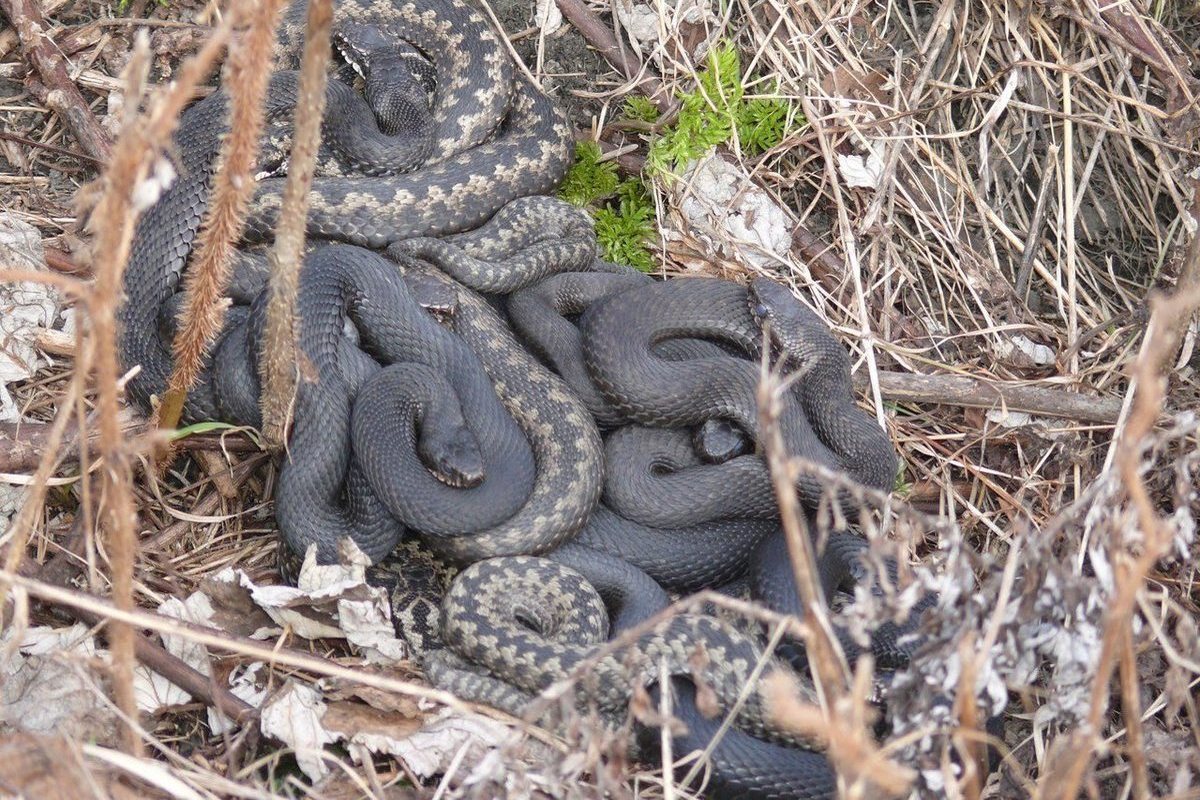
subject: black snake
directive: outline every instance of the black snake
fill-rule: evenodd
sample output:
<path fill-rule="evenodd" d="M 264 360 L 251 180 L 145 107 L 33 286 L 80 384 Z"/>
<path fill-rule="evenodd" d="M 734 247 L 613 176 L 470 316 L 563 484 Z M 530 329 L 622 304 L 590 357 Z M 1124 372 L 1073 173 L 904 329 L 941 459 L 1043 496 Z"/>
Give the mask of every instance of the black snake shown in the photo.
<path fill-rule="evenodd" d="M 758 437 L 753 391 L 765 317 L 785 357 L 811 369 L 806 386 L 785 399 L 784 427 L 793 450 L 876 488 L 889 487 L 895 462 L 887 436 L 853 408 L 844 353 L 815 316 L 805 317 L 763 283 L 761 303 L 736 284 L 717 281 L 658 282 L 597 260 L 590 219 L 540 195 L 557 185 L 571 159 L 570 129 L 551 101 L 514 74 L 498 35 L 459 0 L 342 0 L 335 9 L 335 42 L 362 57 L 370 108 L 346 84 L 332 83 L 323 131 L 323 171 L 311 190 L 308 236 L 345 243 L 316 247 L 307 255 L 301 276 L 299 346 L 316 379 L 301 382 L 286 462 L 275 497 L 279 526 L 294 553 L 316 544 L 321 560 L 334 560 L 338 539 L 350 536 L 373 561 L 391 552 L 409 526 L 439 555 L 469 567 L 448 592 L 439 626 L 448 650 L 433 650 L 426 664 L 431 679 L 464 695 L 514 707 L 594 657 L 608 630 L 602 598 L 614 609 L 615 629 L 627 629 L 666 604 L 661 584 L 683 591 L 736 579 L 777 530 L 762 458 L 742 451 Z M 186 111 L 177 140 L 178 179 L 139 222 L 127 271 L 121 345 L 125 363 L 142 367 L 128 384 L 131 396 L 146 408 L 164 388 L 171 359 L 159 318 L 169 312 L 205 210 L 225 121 L 226 97 L 220 91 Z M 584 688 L 610 717 L 622 714 L 635 685 L 657 679 L 657 662 L 665 658 L 673 675 L 691 678 L 697 651 L 708 658 L 703 678 L 731 706 L 762 654 L 755 641 L 707 616 L 674 617 L 646 631 L 624 655 L 600 657 Z M 241 297 L 212 356 L 213 368 L 187 405 L 188 416 L 257 424 L 257 354 L 264 311 L 261 260 L 246 254 Z M 709 510 L 687 502 L 681 514 L 666 513 L 673 480 L 697 490 L 688 470 L 705 466 L 723 470 L 722 488 L 745 485 L 736 507 L 712 492 Z M 248 243 L 269 240 L 278 213 L 282 178 L 261 179 L 245 233 Z M 705 460 L 688 454 L 693 432 L 620 430 L 608 440 L 609 454 L 634 472 L 612 470 L 603 507 L 604 448 L 598 430 L 632 421 L 647 425 L 696 425 Z M 767 781 L 787 797 L 823 792 L 830 772 L 822 757 L 805 753 L 786 783 Z M 273 75 L 266 105 L 272 136 L 295 105 L 296 72 Z M 715 756 L 734 786 L 758 781 L 737 754 L 759 752 L 738 733 Z M 279 65 L 296 66 L 304 8 L 290 8 L 280 35 Z M 779 737 L 754 692 L 737 719 L 757 735 Z M 565 643 L 529 639 L 531 623 L 550 629 L 573 614 Z M 275 141 L 263 157 L 264 175 L 285 165 L 286 144 Z M 399 124 L 367 126 L 383 107 L 403 118 Z M 802 481 L 804 500 L 816 504 L 822 487 Z M 516 631 L 502 619 L 505 603 L 520 614 Z M 648 469 L 663 485 L 656 497 L 643 480 Z M 478 293 L 513 294 L 506 304 Z M 387 248 L 391 263 L 363 247 Z M 387 41 L 409 43 L 392 53 Z"/>

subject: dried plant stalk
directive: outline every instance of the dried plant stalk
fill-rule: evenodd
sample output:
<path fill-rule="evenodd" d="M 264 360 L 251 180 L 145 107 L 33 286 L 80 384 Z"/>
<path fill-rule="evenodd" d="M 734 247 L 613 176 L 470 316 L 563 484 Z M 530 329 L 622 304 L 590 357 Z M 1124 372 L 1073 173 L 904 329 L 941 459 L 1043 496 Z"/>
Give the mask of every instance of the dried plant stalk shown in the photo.
<path fill-rule="evenodd" d="M 320 128 L 325 106 L 326 73 L 331 54 L 330 37 L 332 18 L 332 0 L 310 0 L 296 112 L 294 141 L 280 211 L 275 243 L 269 252 L 270 280 L 264 342 L 259 367 L 262 384 L 261 402 L 264 438 L 272 448 L 282 448 L 285 443 L 297 377 L 296 303 L 311 183 L 320 137 Z"/>
<path fill-rule="evenodd" d="M 1057 797 L 1072 800 L 1077 796 L 1085 772 L 1095 752 L 1095 738 L 1100 734 L 1103 717 L 1108 708 L 1109 684 L 1124 643 L 1128 643 L 1136 599 L 1154 565 L 1171 549 L 1171 530 L 1160 517 L 1140 471 L 1144 445 L 1162 411 L 1166 386 L 1165 370 L 1177 353 L 1183 320 L 1190 320 L 1200 306 L 1200 286 L 1196 285 L 1196 275 L 1200 273 L 1200 238 L 1195 238 L 1190 246 L 1181 284 L 1188 287 L 1169 298 L 1151 297 L 1152 317 L 1135 368 L 1133 409 L 1117 445 L 1115 464 L 1138 523 L 1141 539 L 1136 557 L 1125 554 L 1125 541 L 1112 541 L 1110 557 L 1116 574 L 1116 591 L 1106 615 L 1098 666 L 1093 679 L 1089 717 L 1084 728 L 1077 732 Z M 1123 706 L 1140 714 L 1140 699 L 1123 690 Z M 1135 774 L 1135 786 L 1145 786 L 1145 777 Z M 1194 216 L 1200 220 L 1200 188 Z M 1046 773 L 1046 781 L 1060 778 L 1052 773 Z M 1133 740 L 1140 739 L 1140 729 L 1136 731 Z"/>
<path fill-rule="evenodd" d="M 875 796 L 894 797 L 906 793 L 916 776 L 912 771 L 886 758 L 880 753 L 870 729 L 867 705 L 870 665 L 860 662 L 856 680 L 852 683 L 844 655 L 833 631 L 816 564 L 816 554 L 806 518 L 796 495 L 795 482 L 801 467 L 788 456 L 778 420 L 781 394 L 789 389 L 764 361 L 757 397 L 761 427 L 764 432 L 763 445 L 773 484 L 799 595 L 805 613 L 805 645 L 828 734 L 830 760 L 847 785 L 871 786 Z M 798 709 L 796 703 L 780 703 L 782 689 L 777 685 L 772 687 L 776 708 L 781 709 L 780 721 L 787 724 L 786 709 Z"/>
<path fill-rule="evenodd" d="M 120 302 L 125 267 L 138 214 L 132 200 L 137 186 L 146 179 L 151 163 L 166 148 L 180 112 L 199 80 L 208 74 L 229 36 L 229 25 L 219 26 L 199 53 L 185 63 L 174 86 L 157 100 L 148 115 L 135 114 L 145 83 L 145 72 L 149 59 L 148 40 L 140 35 L 127 68 L 127 115 L 107 168 L 99 182 L 102 190 L 88 222 L 95 235 L 92 245 L 95 290 L 83 301 L 91 323 L 89 340 L 80 350 L 81 361 L 75 366 L 81 377 L 92 373 L 95 382 L 99 457 L 103 463 L 101 496 L 105 505 L 100 518 L 109 543 L 114 603 L 119 610 L 133 610 L 132 578 L 136 552 L 135 515 L 131 492 L 131 467 L 119 416 L 119 373 L 116 338 L 116 312 Z M 126 720 L 137 722 L 137 707 L 133 691 L 134 633 L 126 624 L 113 623 L 111 638 L 114 697 Z M 48 449 L 37 471 L 38 483 L 16 521 L 7 561 L 14 566 L 23 554 L 32 520 L 40 514 L 47 477 L 59 453 Z M 132 726 L 122 732 L 126 749 L 138 755 L 143 743 Z M 63 407 L 77 406 L 68 400 Z"/>
<path fill-rule="evenodd" d="M 118 143 L 103 179 L 106 190 L 96 206 L 92 220 L 96 232 L 93 244 L 95 290 L 88 303 L 96 386 L 99 435 L 98 452 L 104 463 L 102 474 L 102 494 L 105 504 L 100 519 L 108 540 L 112 572 L 113 596 L 116 607 L 127 612 L 133 609 L 133 571 L 136 553 L 135 512 L 131 491 L 132 470 L 119 420 L 117 341 L 115 313 L 119 305 L 123 282 L 123 267 L 127 260 L 136 218 L 129 205 L 137 184 L 146 174 L 145 151 L 138 136 L 126 135 Z M 123 731 L 123 744 L 129 753 L 140 756 L 144 746 L 135 726 L 138 712 L 133 685 L 134 629 L 119 623 L 110 632 L 114 698 L 127 723 Z M 140 36 L 126 71 L 133 97 L 139 97 L 149 59 L 148 38 Z M 135 123 L 132 113 L 126 121 L 126 134 Z"/>
<path fill-rule="evenodd" d="M 252 173 L 256 161 L 263 124 L 263 104 L 269 79 L 278 18 L 284 0 L 266 0 L 262 2 L 246 2 L 233 10 L 234 16 L 248 25 L 247 33 L 230 55 L 225 85 L 229 100 L 229 132 L 222 147 L 210 205 L 198 237 L 194 259 L 184 278 L 184 296 L 179 329 L 174 342 L 174 368 L 158 414 L 158 425 L 164 429 L 178 426 L 187 393 L 202 371 L 205 353 L 223 325 L 225 306 L 222 295 L 228 283 L 235 243 L 240 239 L 255 184 Z"/>

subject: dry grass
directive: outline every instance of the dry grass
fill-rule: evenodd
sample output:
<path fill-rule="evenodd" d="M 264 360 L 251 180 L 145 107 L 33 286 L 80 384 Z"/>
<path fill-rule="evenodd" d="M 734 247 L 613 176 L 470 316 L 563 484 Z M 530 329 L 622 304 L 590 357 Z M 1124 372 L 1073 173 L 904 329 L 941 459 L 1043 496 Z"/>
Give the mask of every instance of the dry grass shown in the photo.
<path fill-rule="evenodd" d="M 880 749 L 866 736 L 865 685 L 830 651 L 817 659 L 821 703 L 790 708 L 797 725 L 824 733 L 852 798 L 908 781 L 926 797 L 1200 797 L 1200 634 L 1196 624 L 1200 463 L 1195 309 L 1200 278 L 1200 191 L 1187 173 L 1196 167 L 1197 84 L 1184 57 L 1200 43 L 1200 13 L 1183 3 L 958 3 L 738 0 L 695 18 L 660 8 L 662 40 L 644 60 L 667 89 L 689 87 L 700 39 L 733 38 L 754 78 L 750 91 L 784 98 L 808 123 L 761 157 L 725 154 L 793 215 L 792 251 L 747 262 L 730 242 L 715 267 L 726 276 L 764 270 L 790 281 L 851 346 L 868 405 L 886 422 L 906 465 L 900 488 L 866 528 L 875 552 L 915 554 L 891 600 L 912 602 L 911 582 L 938 590 L 941 600 L 928 625 L 929 645 L 892 695 L 889 734 Z M 222 46 L 219 37 L 175 76 L 179 84 L 137 117 L 138 101 L 127 100 L 111 169 L 93 213 L 95 259 L 84 258 L 71 227 L 70 191 L 90 174 L 58 119 L 18 92 L 4 99 L 0 151 L 15 169 L 0 181 L 0 206 L 37 225 L 50 245 L 91 266 L 95 279 L 56 278 L 90 322 L 71 369 L 47 371 L 15 389 L 30 418 L 100 429 L 99 452 L 49 447 L 26 503 L 5 534 L 5 581 L 17 622 L 56 620 L 54 609 L 77 608 L 110 620 L 113 697 L 130 722 L 131 625 L 209 644 L 223 670 L 254 657 L 271 663 L 272 686 L 331 674 L 372 688 L 455 704 L 418 683 L 364 674 L 340 648 L 285 635 L 272 646 L 180 627 L 146 612 L 168 596 L 185 596 L 223 566 L 236 565 L 263 579 L 275 571 L 268 506 L 274 469 L 243 435 L 195 437 L 184 448 L 215 453 L 229 470 L 206 475 L 191 458 L 177 461 L 160 482 L 130 482 L 131 467 L 158 440 L 122 439 L 117 416 L 112 319 L 131 222 L 127 201 Z M 346 767 L 317 789 L 300 789 L 284 753 L 245 730 L 212 736 L 197 705 L 130 724 L 129 752 L 144 747 L 167 773 L 203 797 L 402 796 L 405 771 L 386 757 Z M 687 797 L 667 774 L 638 771 L 613 754 L 615 743 L 578 731 L 556 759 L 521 763 L 532 747 L 518 725 L 500 767 L 535 796 Z M 963 375 L 1125 401 L 1116 425 L 1049 417 L 1022 419 L 945 402 L 893 401 L 879 377 L 884 372 Z M 95 22 L 86 8 L 64 16 L 84 87 L 115 87 L 130 26 Z M 664 230 L 668 273 L 687 272 L 713 245 L 692 230 Z M 989 779 L 972 768 L 989 716 L 1003 712 L 1002 767 Z M 157 68 L 177 69 L 176 50 L 193 30 L 166 19 L 155 25 Z M 605 120 L 612 120 L 631 81 L 614 73 L 594 79 Z M 848 187 L 840 158 L 877 156 L 876 188 Z M 476 770 L 475 797 L 497 796 L 503 785 L 496 763 L 457 766 L 459 777 Z M 848 612 L 854 625 L 888 617 L 886 604 L 866 598 Z M 137 98 L 150 51 L 140 50 L 128 72 L 128 98 Z M 49 486 L 49 475 L 77 475 L 79 462 L 100 468 L 66 490 Z M 0 77 L 25 74 L 0 32 Z M 1048 348 L 1053 359 L 1041 363 L 1013 344 L 1018 336 Z M 53 577 L 64 569 L 84 576 L 88 591 L 67 591 Z M 665 229 L 678 219 L 673 190 L 659 193 Z M 161 775 L 122 776 L 150 796 Z M 97 776 L 102 762 L 75 744 L 71 751 Z M 73 555 L 62 552 L 73 522 L 83 537 Z"/>

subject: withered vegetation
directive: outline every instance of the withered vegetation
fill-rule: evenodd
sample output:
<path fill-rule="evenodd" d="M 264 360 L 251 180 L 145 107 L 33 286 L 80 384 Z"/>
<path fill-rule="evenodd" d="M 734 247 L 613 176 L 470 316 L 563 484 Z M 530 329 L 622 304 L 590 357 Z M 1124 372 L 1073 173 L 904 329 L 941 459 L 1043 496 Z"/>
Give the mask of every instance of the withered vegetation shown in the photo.
<path fill-rule="evenodd" d="M 559 0 L 573 26 L 543 38 L 534 27 L 506 31 L 531 69 L 552 86 L 581 86 L 566 56 L 582 32 L 621 69 L 587 76 L 586 98 L 569 97 L 581 135 L 597 137 L 624 170 L 636 170 L 657 125 L 670 124 L 673 96 L 694 90 L 700 42 L 734 41 L 741 55 L 746 95 L 785 102 L 791 123 L 779 144 L 751 157 L 733 140 L 718 156 L 748 178 L 729 206 L 758 191 L 786 210 L 789 246 L 768 249 L 683 214 L 699 183 L 694 173 L 649 182 L 659 213 L 655 250 L 661 274 L 773 275 L 794 285 L 851 348 L 862 403 L 887 424 L 905 466 L 892 496 L 866 498 L 878 511 L 864 528 L 876 553 L 905 556 L 900 585 L 886 598 L 862 598 L 847 610 L 818 608 L 807 624 L 818 702 L 803 705 L 781 688 L 778 711 L 799 730 L 825 740 L 848 796 L 1200 798 L 1200 628 L 1197 624 L 1200 496 L 1200 358 L 1195 311 L 1200 301 L 1200 187 L 1198 165 L 1200 10 L 1190 3 L 737 1 L 657 5 L 659 37 L 639 55 L 613 38 L 608 5 Z M 125 17 L 96 2 L 0 0 L 6 22 L 40 11 L 46 32 L 33 45 L 11 24 L 0 31 L 0 209 L 41 232 L 50 271 L 31 275 L 0 264 L 1 278 L 53 283 L 76 312 L 78 333 L 49 343 L 54 364 L 10 388 L 26 422 L 0 425 L 0 490 L 0 508 L 15 508 L 2 540 L 5 630 L 82 621 L 103 631 L 112 660 L 76 664 L 125 725 L 116 745 L 138 759 L 123 762 L 92 742 L 0 736 L 0 763 L 45 763 L 48 774 L 24 778 L 50 796 L 88 781 L 114 796 L 281 797 L 427 797 L 396 758 L 349 753 L 318 787 L 302 787 L 292 753 L 258 734 L 256 710 L 167 655 L 156 637 L 167 632 L 208 647 L 218 679 L 253 661 L 266 662 L 268 692 L 330 676 L 355 697 L 403 696 L 417 721 L 456 701 L 424 686 L 412 664 L 371 673 L 342 641 L 301 639 L 288 629 L 271 643 L 176 624 L 153 612 L 168 597 L 186 597 L 227 566 L 272 583 L 276 561 L 270 500 L 275 468 L 251 432 L 194 433 L 163 461 L 164 434 L 122 412 L 114 322 L 139 191 L 155 179 L 181 109 L 205 92 L 234 30 L 255 47 L 231 56 L 224 80 L 247 124 L 228 142 L 221 216 L 207 229 L 218 257 L 239 228 L 250 174 L 272 3 L 235 2 L 223 9 L 134 1 Z M 513 733 L 495 758 L 455 760 L 446 786 L 466 795 L 687 797 L 671 775 L 626 763 L 616 741 L 579 724 L 565 741 L 507 719 Z M 865 672 L 851 670 L 823 631 L 829 614 L 861 630 L 914 599 L 918 587 L 940 593 L 917 662 L 893 686 L 883 741 L 874 741 Z M 138 662 L 170 675 L 200 700 L 137 718 L 131 677 Z M 198 299 L 196 337 L 181 350 L 195 360 L 219 319 L 220 265 Z M 802 551 L 806 532 L 818 540 L 837 520 L 794 517 L 790 525 L 801 586 L 815 585 Z M 625 118 L 626 98 L 650 92 L 665 115 L 659 124 Z M 754 616 L 776 632 L 798 624 L 715 596 L 695 599 Z M 245 723 L 227 734 L 211 730 L 208 705 Z M 533 4 L 521 0 L 497 15 L 533 21 Z M 285 418 L 289 377 L 274 373 L 281 399 L 272 414 Z M 979 769 L 987 745 L 1003 757 L 993 775 Z M 112 137 L 111 155 L 99 169 L 97 129 Z M 778 476 L 794 468 L 777 449 L 768 449 Z M 665 712 L 636 697 L 634 715 Z"/>

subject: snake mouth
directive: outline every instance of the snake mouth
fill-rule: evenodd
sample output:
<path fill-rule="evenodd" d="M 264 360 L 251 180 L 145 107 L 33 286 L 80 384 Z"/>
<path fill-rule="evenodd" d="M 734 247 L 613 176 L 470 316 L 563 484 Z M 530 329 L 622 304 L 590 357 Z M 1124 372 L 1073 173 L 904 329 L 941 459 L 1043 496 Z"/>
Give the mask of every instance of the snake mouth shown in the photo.
<path fill-rule="evenodd" d="M 445 464 L 425 467 L 440 483 L 452 488 L 457 489 L 472 489 L 481 485 L 485 477 L 482 470 L 463 469 Z"/>
<path fill-rule="evenodd" d="M 426 469 L 441 483 L 455 489 L 470 489 L 478 487 L 485 480 L 485 469 L 482 456 L 470 435 L 456 431 L 454 435 L 446 436 L 436 454 L 427 451 L 422 454 Z"/>

